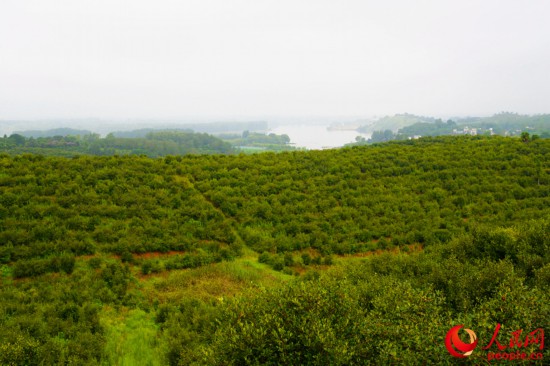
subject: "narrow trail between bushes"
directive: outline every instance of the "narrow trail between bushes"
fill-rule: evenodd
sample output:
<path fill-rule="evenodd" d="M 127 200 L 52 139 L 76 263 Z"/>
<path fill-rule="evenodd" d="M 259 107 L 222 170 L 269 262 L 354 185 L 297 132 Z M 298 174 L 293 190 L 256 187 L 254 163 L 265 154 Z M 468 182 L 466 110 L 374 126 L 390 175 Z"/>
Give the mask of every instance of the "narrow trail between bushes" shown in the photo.
<path fill-rule="evenodd" d="M 230 223 L 231 232 L 236 237 L 236 242 L 244 247 L 249 248 L 246 244 L 233 224 L 234 222 L 233 218 L 228 217 L 223 210 L 219 207 L 209 198 L 202 192 L 196 188 L 193 182 L 186 177 L 179 176 L 178 179 L 183 183 L 188 185 L 188 187 L 192 189 L 200 195 L 203 199 L 206 202 L 227 221 Z M 193 180 L 197 179 L 193 175 Z"/>

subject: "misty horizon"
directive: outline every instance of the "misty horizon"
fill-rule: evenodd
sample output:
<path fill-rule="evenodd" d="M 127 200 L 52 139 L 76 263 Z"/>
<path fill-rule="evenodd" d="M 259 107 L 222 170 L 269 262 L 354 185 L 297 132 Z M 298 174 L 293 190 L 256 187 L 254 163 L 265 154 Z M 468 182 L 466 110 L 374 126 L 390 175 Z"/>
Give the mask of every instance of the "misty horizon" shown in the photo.
<path fill-rule="evenodd" d="M 0 4 L 0 120 L 34 120 L 98 118 L 104 120 L 177 119 L 249 119 L 283 116 L 355 116 L 365 118 L 403 113 L 449 117 L 463 115 L 486 116 L 503 111 L 531 114 L 547 113 L 550 96 L 550 74 L 546 71 L 550 60 L 550 23 L 546 21 L 550 3 L 540 0 L 526 2 L 506 1 L 464 1 L 412 2 L 397 0 L 383 2 L 345 1 L 261 2 L 245 0 L 227 2 L 218 0 L 181 2 L 169 0 L 157 2 L 137 0 L 132 3 L 102 0 L 91 2 L 32 0 L 23 2 L 8 0 Z"/>
<path fill-rule="evenodd" d="M 264 122 L 267 126 L 266 132 L 271 132 L 282 126 L 290 128 L 301 126 L 321 126 L 328 127 L 334 125 L 354 125 L 365 126 L 384 118 L 402 115 L 416 116 L 408 112 L 385 115 L 345 116 L 254 116 L 250 117 L 240 116 L 229 117 L 215 116 L 207 116 L 172 118 L 122 118 L 118 119 L 98 118 L 58 118 L 17 120 L 19 119 L 0 119 L 0 135 L 9 135 L 16 133 L 35 131 L 45 132 L 55 129 L 64 129 L 87 130 L 92 133 L 97 133 L 104 136 L 109 133 L 114 132 L 133 131 L 143 129 L 163 129 L 167 130 L 188 129 L 196 132 L 192 125 L 227 124 L 241 124 L 253 122 Z M 502 111 L 488 115 L 475 115 L 471 114 L 453 115 L 425 115 L 417 117 L 433 120 L 439 119 L 445 121 L 452 120 L 458 122 L 469 119 L 494 117 L 503 114 L 510 114 L 520 116 L 537 116 L 542 114 L 522 115 L 518 113 Z M 241 133 L 243 129 L 234 132 Z M 211 133 L 206 130 L 202 132 Z"/>

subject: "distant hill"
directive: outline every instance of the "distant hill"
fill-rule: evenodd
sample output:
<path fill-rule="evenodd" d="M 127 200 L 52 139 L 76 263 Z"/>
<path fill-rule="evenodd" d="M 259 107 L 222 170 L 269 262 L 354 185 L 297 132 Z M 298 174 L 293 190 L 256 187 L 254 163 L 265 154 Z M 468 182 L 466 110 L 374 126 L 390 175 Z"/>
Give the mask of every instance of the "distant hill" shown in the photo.
<path fill-rule="evenodd" d="M 378 130 L 390 130 L 395 131 L 406 126 L 412 125 L 416 123 L 431 123 L 435 121 L 435 118 L 431 117 L 416 116 L 416 115 L 405 113 L 403 114 L 397 114 L 393 116 L 386 116 L 378 120 L 366 125 L 364 125 L 358 128 L 357 131 L 363 133 L 371 133 Z"/>
<path fill-rule="evenodd" d="M 503 112 L 494 115 L 490 117 L 461 119 L 457 121 L 458 124 L 463 125 L 468 125 L 471 127 L 486 129 L 492 128 L 495 133 L 502 134 L 506 133 L 511 134 L 525 130 L 528 130 L 535 133 L 542 133 L 550 130 L 550 114 L 527 115 L 523 115 L 515 113 Z"/>
<path fill-rule="evenodd" d="M 162 129 L 156 128 L 144 128 L 128 131 L 118 131 L 112 132 L 112 136 L 119 138 L 145 138 L 148 134 L 155 133 L 173 132 L 176 133 L 193 133 L 193 129 L 171 128 Z"/>
<path fill-rule="evenodd" d="M 200 123 L 188 123 L 179 125 L 176 127 L 145 128 L 128 131 L 116 131 L 112 133 L 116 137 L 134 138 L 139 137 L 144 137 L 151 132 L 192 132 L 213 134 L 213 135 L 234 133 L 241 134 L 245 131 L 265 133 L 268 129 L 268 123 L 265 121 L 250 121 L 248 122 L 222 122 Z"/>
<path fill-rule="evenodd" d="M 476 135 L 480 134 L 487 135 L 519 136 L 524 132 L 544 138 L 550 138 L 550 114 L 530 115 L 523 115 L 507 112 L 502 112 L 489 117 L 470 117 L 444 121 L 430 117 L 423 117 L 407 114 L 397 115 L 390 117 L 385 117 L 371 124 L 361 126 L 357 131 L 371 134 L 371 138 L 367 140 L 362 140 L 350 145 L 357 145 L 394 140 L 400 140 L 425 136 L 456 135 Z"/>
<path fill-rule="evenodd" d="M 83 130 L 68 128 L 54 128 L 56 129 L 42 130 L 35 130 L 19 131 L 15 131 L 14 134 L 18 134 L 28 138 L 32 137 L 34 138 L 45 137 L 64 136 L 62 137 L 68 136 L 89 135 L 93 133 L 88 130 Z"/>

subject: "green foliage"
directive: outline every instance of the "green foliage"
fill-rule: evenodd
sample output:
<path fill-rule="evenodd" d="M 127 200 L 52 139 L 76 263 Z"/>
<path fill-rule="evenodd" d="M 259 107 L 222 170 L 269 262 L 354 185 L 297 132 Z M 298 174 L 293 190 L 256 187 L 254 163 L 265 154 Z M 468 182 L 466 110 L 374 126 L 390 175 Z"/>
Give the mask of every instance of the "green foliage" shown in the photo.
<path fill-rule="evenodd" d="M 120 258 L 122 262 L 133 263 L 134 261 L 134 259 L 132 255 L 129 251 L 125 250 L 124 250 L 121 255 Z"/>
<path fill-rule="evenodd" d="M 498 246 L 514 240 L 523 242 L 521 253 L 535 253 L 546 246 L 548 239 L 539 235 L 541 229 L 548 229 L 548 221 L 540 221 L 514 229 L 515 237 L 506 236 L 507 229 L 478 228 L 476 232 L 456 239 L 449 245 L 436 245 L 430 251 L 413 254 L 389 254 L 373 257 L 361 264 L 349 265 L 316 278 L 307 277 L 277 288 L 254 290 L 224 305 L 217 318 L 217 329 L 205 354 L 204 362 L 212 364 L 333 364 L 337 365 L 392 364 L 453 364 L 455 360 L 442 345 L 445 334 L 453 325 L 466 323 L 475 330 L 484 346 L 488 344 L 497 323 L 505 324 L 506 330 L 548 328 L 550 316 L 550 299 L 546 284 L 537 285 L 547 273 L 548 257 L 540 260 L 545 266 L 535 272 L 536 285 L 529 285 L 531 278 L 522 273 L 521 264 L 502 258 L 499 251 L 487 250 L 481 238 L 490 238 Z M 471 357 L 463 361 L 469 364 L 484 363 L 484 355 L 480 345 Z M 464 252 L 481 251 L 483 258 L 468 255 Z M 543 355 L 547 358 L 550 353 L 546 348 Z"/>
<path fill-rule="evenodd" d="M 376 130 L 396 130 L 400 128 L 418 123 L 425 122 L 433 122 L 435 118 L 427 117 L 417 116 L 407 113 L 402 114 L 397 114 L 393 116 L 386 116 L 368 125 L 362 126 L 357 130 L 360 132 L 369 133 Z"/>
<path fill-rule="evenodd" d="M 16 277 L 32 276 L 61 269 L 70 272 L 70 263 L 61 258 L 48 259 L 62 254 L 89 255 L 98 251 L 122 255 L 122 261 L 133 262 L 133 253 L 179 251 L 214 248 L 216 255 L 226 259 L 238 256 L 239 248 L 231 223 L 200 193 L 191 184 L 190 175 L 183 172 L 177 158 L 155 161 L 142 158 L 79 158 L 70 160 L 54 158 L 37 159 L 34 155 L 0 159 L 0 164 L 8 175 L 0 176 L 0 195 L 3 207 L 10 208 L 16 206 L 2 222 L 0 233 L 0 259 L 3 264 L 15 261 L 37 259 L 35 262 L 17 264 Z"/>
<path fill-rule="evenodd" d="M 0 150 L 12 153 L 33 153 L 60 156 L 91 155 L 146 155 L 152 157 L 157 157 L 169 155 L 194 154 L 232 153 L 234 151 L 231 144 L 209 134 L 177 131 L 158 131 L 156 132 L 149 132 L 146 136 L 129 138 L 121 137 L 115 137 L 112 133 L 103 138 L 96 134 L 87 133 L 73 136 L 61 135 L 50 137 L 44 136 L 36 138 L 30 138 L 17 134 L 13 134 L 4 142 L 0 144 Z M 38 131 L 29 132 L 36 135 Z"/>
<path fill-rule="evenodd" d="M 240 135 L 223 135 L 219 137 L 228 142 L 242 151 L 248 152 L 271 151 L 282 151 L 295 150 L 296 148 L 290 145 L 289 146 L 290 140 L 289 136 L 285 134 L 281 135 L 277 135 L 272 133 L 266 134 L 246 131 L 245 131 Z"/>
<path fill-rule="evenodd" d="M 107 313 L 103 320 L 106 334 L 106 342 L 102 359 L 104 364 L 115 365 L 125 364 L 126 365 L 162 365 L 166 364 L 164 359 L 162 346 L 159 342 L 157 336 L 157 327 L 154 322 L 151 315 L 139 309 L 135 309 L 130 311 L 125 319 L 121 321 L 116 318 L 116 314 L 111 314 Z"/>
<path fill-rule="evenodd" d="M 444 122 L 440 119 L 436 119 L 433 123 L 425 122 L 419 122 L 414 124 L 410 126 L 406 126 L 398 130 L 398 135 L 403 136 L 409 137 L 418 136 L 430 136 L 449 135 L 453 133 L 453 130 L 457 130 L 457 123 L 452 120 L 448 120 L 447 122 Z"/>
<path fill-rule="evenodd" d="M 366 141 L 364 142 L 369 143 L 384 142 L 396 139 L 397 135 L 393 133 L 393 131 L 388 129 L 387 130 L 373 131 L 370 138 Z"/>
<path fill-rule="evenodd" d="M 38 364 L 36 360 L 38 356 L 37 351 L 39 344 L 34 338 L 19 332 L 13 334 L 9 334 L 9 341 L 5 343 L 0 344 L 0 363 L 8 365 L 29 365 Z"/>
<path fill-rule="evenodd" d="M 312 265 L 319 265 L 323 264 L 329 266 L 334 264 L 332 256 L 328 255 L 324 257 L 320 256 L 311 257 L 308 253 L 302 254 L 301 259 L 302 259 L 301 263 L 295 259 L 293 255 L 289 252 L 282 254 L 271 254 L 267 252 L 264 252 L 259 255 L 258 260 L 259 263 L 264 263 L 270 265 L 272 269 L 291 275 L 296 273 L 289 267 L 300 267 Z"/>
<path fill-rule="evenodd" d="M 227 363 L 236 364 L 350 364 L 356 356 L 352 351 L 354 345 L 365 342 L 365 337 L 360 330 L 364 313 L 352 303 L 357 300 L 356 293 L 348 293 L 345 288 L 333 283 L 299 282 L 284 287 L 243 298 L 233 302 L 226 307 L 218 319 L 220 326 L 214 337 L 213 349 L 215 364 Z M 356 318 L 360 321 L 350 321 Z"/>
<path fill-rule="evenodd" d="M 99 321 L 100 308 L 93 300 L 98 300 L 105 283 L 88 273 L 74 270 L 70 276 L 45 276 L 3 287 L 0 302 L 2 325 L 2 333 L 0 337 L 0 364 L 62 364 L 66 363 L 81 364 L 97 364 L 101 358 L 104 340 L 103 329 Z"/>
<path fill-rule="evenodd" d="M 62 254 L 64 255 L 51 257 L 50 259 L 42 259 L 20 260 L 15 263 L 13 269 L 13 276 L 16 278 L 31 277 L 41 275 L 50 272 L 58 272 L 63 271 L 68 274 L 72 274 L 75 264 L 75 260 L 74 256 L 67 254 Z"/>
<path fill-rule="evenodd" d="M 380 142 L 399 139 L 416 138 L 416 136 L 435 136 L 457 134 L 480 134 L 491 135 L 496 134 L 504 136 L 519 136 L 522 141 L 526 142 L 530 141 L 529 134 L 526 129 L 534 133 L 530 140 L 535 140 L 540 137 L 549 137 L 550 114 L 532 115 L 520 115 L 516 113 L 502 112 L 489 117 L 475 117 L 461 118 L 456 121 L 450 120 L 444 122 L 440 119 L 403 114 L 398 114 L 394 116 L 387 116 L 371 123 L 358 128 L 358 132 L 372 133 L 370 141 L 358 141 L 359 145 L 367 143 Z M 394 133 L 391 131 L 399 131 Z"/>
<path fill-rule="evenodd" d="M 88 264 L 92 269 L 96 269 L 100 268 L 103 262 L 101 258 L 97 257 L 93 257 L 89 259 Z"/>
<path fill-rule="evenodd" d="M 75 265 L 75 260 L 74 256 L 70 255 L 62 255 L 60 258 L 59 268 L 65 272 L 66 274 L 70 274 L 73 272 Z"/>
<path fill-rule="evenodd" d="M 14 156 L 0 155 L 0 325 L 0 364 L 88 364 L 133 362 L 191 364 L 452 364 L 441 340 L 454 324 L 468 324 L 485 342 L 498 322 L 506 325 L 506 330 L 548 328 L 550 267 L 549 213 L 549 140 L 490 137 L 439 137 L 336 150 L 253 155 L 187 155 L 153 159 L 139 156 L 54 158 L 28 154 Z M 143 139 L 168 146 L 189 136 L 161 132 Z M 479 349 L 466 362 L 483 363 Z M 12 149 L 20 139 L 16 137 L 3 142 Z M 118 137 L 108 136 L 105 143 L 118 144 Z M 368 251 L 377 253 L 360 259 Z"/>

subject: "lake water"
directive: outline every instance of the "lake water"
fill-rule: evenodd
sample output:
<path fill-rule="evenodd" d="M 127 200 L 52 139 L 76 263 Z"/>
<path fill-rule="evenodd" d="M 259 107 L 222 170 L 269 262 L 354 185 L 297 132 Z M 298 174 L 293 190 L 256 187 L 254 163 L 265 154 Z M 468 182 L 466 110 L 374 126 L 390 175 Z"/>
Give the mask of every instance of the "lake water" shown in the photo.
<path fill-rule="evenodd" d="M 331 131 L 327 130 L 328 125 L 314 125 L 300 124 L 298 125 L 282 125 L 274 128 L 269 131 L 270 133 L 281 134 L 287 134 L 293 144 L 297 147 L 301 147 L 314 150 L 329 148 L 341 147 L 348 143 L 355 142 L 358 135 L 369 139 L 370 134 L 362 134 L 356 131 Z"/>

